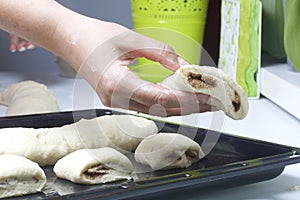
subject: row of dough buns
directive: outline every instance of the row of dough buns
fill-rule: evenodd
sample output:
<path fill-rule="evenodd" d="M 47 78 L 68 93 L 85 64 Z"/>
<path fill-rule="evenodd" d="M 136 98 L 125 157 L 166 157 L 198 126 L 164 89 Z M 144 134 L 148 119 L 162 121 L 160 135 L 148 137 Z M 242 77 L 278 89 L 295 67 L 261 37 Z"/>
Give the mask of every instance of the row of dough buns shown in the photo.
<path fill-rule="evenodd" d="M 55 164 L 57 160 L 74 151 L 85 148 L 92 149 L 104 147 L 112 147 L 123 152 L 134 151 L 138 145 L 145 137 L 158 133 L 158 128 L 154 122 L 145 118 L 129 115 L 111 115 L 107 116 L 102 116 L 91 119 L 83 119 L 77 122 L 60 127 L 33 129 L 35 128 L 6 128 L 0 129 L 0 154 L 14 154 L 26 157 L 42 166 Z"/>
<path fill-rule="evenodd" d="M 133 179 L 133 173 L 142 173 L 147 171 L 138 171 L 137 165 L 134 168 L 131 162 L 125 155 L 114 149 L 109 147 L 102 147 L 104 148 L 92 149 L 83 149 L 75 151 L 58 160 L 54 167 L 55 174 L 60 178 L 68 180 L 75 183 L 86 184 L 93 184 L 106 183 L 120 180 Z M 158 133 L 147 137 L 140 142 L 134 154 L 135 162 L 150 166 L 152 170 L 162 170 L 178 168 L 186 168 L 197 162 L 205 156 L 199 144 L 187 136 L 175 133 Z"/>

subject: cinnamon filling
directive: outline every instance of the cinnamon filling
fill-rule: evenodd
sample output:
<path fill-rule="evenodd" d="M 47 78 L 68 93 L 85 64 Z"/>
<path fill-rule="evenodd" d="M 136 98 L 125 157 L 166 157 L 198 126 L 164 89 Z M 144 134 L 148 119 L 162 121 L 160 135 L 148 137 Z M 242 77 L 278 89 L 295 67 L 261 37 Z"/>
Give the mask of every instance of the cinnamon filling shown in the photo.
<path fill-rule="evenodd" d="M 101 177 L 109 173 L 110 170 L 111 169 L 106 167 L 101 164 L 93 166 L 86 170 L 83 174 L 86 178 L 91 179 L 95 179 L 99 177 Z"/>
<path fill-rule="evenodd" d="M 195 151 L 187 150 L 185 153 L 186 159 L 191 161 L 198 160 L 198 155 L 197 151 Z M 182 160 L 182 156 L 178 157 L 176 160 L 174 159 L 176 163 L 177 162 Z M 174 155 L 172 156 L 174 157 Z M 172 157 L 171 155 L 170 157 Z"/>
<path fill-rule="evenodd" d="M 234 108 L 235 112 L 238 112 L 241 106 L 240 99 L 240 97 L 237 92 L 235 92 L 234 99 L 232 102 L 232 104 Z"/>
<path fill-rule="evenodd" d="M 199 159 L 197 151 L 195 151 L 187 150 L 185 153 L 186 156 L 188 160 L 194 161 Z"/>
<path fill-rule="evenodd" d="M 213 77 L 205 75 L 202 73 L 196 73 L 188 72 L 186 76 L 187 76 L 188 83 L 194 88 L 198 89 L 205 88 L 212 88 L 217 86 L 216 78 L 215 80 Z"/>

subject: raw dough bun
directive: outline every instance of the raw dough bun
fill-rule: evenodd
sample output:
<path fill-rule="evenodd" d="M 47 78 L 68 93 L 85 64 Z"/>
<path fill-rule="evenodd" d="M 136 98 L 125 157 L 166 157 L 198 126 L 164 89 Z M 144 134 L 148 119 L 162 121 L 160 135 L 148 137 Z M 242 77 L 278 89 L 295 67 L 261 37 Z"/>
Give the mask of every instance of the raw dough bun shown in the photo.
<path fill-rule="evenodd" d="M 201 149 L 200 145 L 191 139 L 183 135 L 174 133 L 158 133 L 160 134 L 153 135 L 146 138 L 140 143 L 135 152 L 135 160 L 140 163 L 150 166 L 154 170 L 166 169 L 179 168 L 186 168 L 199 160 L 204 157 L 204 153 Z"/>
<path fill-rule="evenodd" d="M 48 165 L 54 165 L 57 161 L 57 160 L 70 153 L 79 149 L 88 148 L 113 147 L 121 151 L 134 151 L 138 144 L 146 137 L 158 132 L 158 128 L 153 121 L 140 117 L 128 115 L 114 115 L 110 116 L 103 116 L 92 119 L 83 119 L 75 123 L 60 127 L 32 129 L 34 128 L 6 128 L 0 129 L 0 154 L 8 153 L 23 156 L 43 166 Z"/>
<path fill-rule="evenodd" d="M 44 171 L 40 168 L 38 164 L 31 161 L 23 157 L 15 155 L 4 154 L 0 156 L 0 198 L 4 198 L 14 196 L 19 196 L 39 192 L 42 190 L 46 183 L 46 177 Z"/>
<path fill-rule="evenodd" d="M 193 65 L 185 65 L 178 69 L 175 74 L 165 79 L 161 84 L 166 87 L 191 92 L 207 94 L 219 100 L 222 104 L 216 102 L 212 102 L 213 106 L 215 106 L 222 110 L 230 117 L 237 120 L 245 118 L 248 112 L 248 97 L 242 88 L 235 82 L 231 79 L 221 70 L 214 67 Z"/>
<path fill-rule="evenodd" d="M 19 115 L 34 114 L 41 113 L 58 112 L 59 108 L 57 103 L 56 98 L 50 90 L 43 84 L 38 83 L 33 81 L 24 81 L 11 85 L 3 91 L 0 95 L 0 104 L 8 106 L 6 113 L 7 116 Z"/>
<path fill-rule="evenodd" d="M 4 128 L 0 130 L 0 154 L 13 154 L 25 157 L 32 161 L 37 163 L 42 166 L 50 164 L 54 164 L 58 159 L 68 153 L 69 153 L 68 148 L 66 145 L 49 144 L 45 144 L 44 141 L 40 140 L 39 135 L 46 134 L 46 129 L 21 128 Z M 57 138 L 57 144 L 60 140 L 60 138 Z"/>
<path fill-rule="evenodd" d="M 135 151 L 139 143 L 145 138 L 151 135 L 158 133 L 158 129 L 155 123 L 151 120 L 141 117 L 130 115 L 112 115 L 110 116 L 103 116 L 102 118 L 98 118 L 98 123 L 102 133 L 109 141 L 112 145 L 112 147 L 116 148 L 121 151 L 125 150 L 126 151 Z"/>
<path fill-rule="evenodd" d="M 89 148 L 112 147 L 120 151 L 130 152 L 134 151 L 140 142 L 149 135 L 158 134 L 158 128 L 154 122 L 145 118 L 129 115 L 106 115 L 108 116 L 103 116 L 92 119 L 83 119 L 73 124 L 67 125 L 57 128 L 49 128 L 46 134 L 43 133 L 37 137 L 42 140 L 47 144 L 64 146 L 68 146 L 70 152 L 84 148 Z"/>
<path fill-rule="evenodd" d="M 116 150 L 108 147 L 93 149 L 82 149 L 71 153 L 59 160 L 57 162 L 54 167 L 54 171 L 56 175 L 60 178 L 66 179 L 75 183 L 88 184 L 97 184 L 111 182 L 121 180 L 128 180 L 132 178 L 133 166 L 129 159 L 124 155 Z"/>

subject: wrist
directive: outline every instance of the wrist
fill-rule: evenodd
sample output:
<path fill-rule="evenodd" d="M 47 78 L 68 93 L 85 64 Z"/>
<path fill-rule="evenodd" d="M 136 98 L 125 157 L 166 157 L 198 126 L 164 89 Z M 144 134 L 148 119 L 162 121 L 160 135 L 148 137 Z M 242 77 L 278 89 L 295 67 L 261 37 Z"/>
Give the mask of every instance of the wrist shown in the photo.
<path fill-rule="evenodd" d="M 68 16 L 61 20 L 58 25 L 54 34 L 53 35 L 53 41 L 57 42 L 56 48 L 54 53 L 59 56 L 63 58 L 74 67 L 78 69 L 86 57 L 89 51 L 89 45 L 85 39 L 88 35 L 89 26 L 90 26 L 92 19 L 76 14 L 73 16 Z"/>
<path fill-rule="evenodd" d="M 114 23 L 107 22 L 92 18 L 86 17 L 81 15 L 77 15 L 76 17 L 69 18 L 64 20 L 60 23 L 54 36 L 62 39 L 59 42 L 61 56 L 71 63 L 74 67 L 80 67 L 82 63 L 96 48 L 109 40 L 109 39 L 122 32 L 125 28 L 121 26 Z"/>

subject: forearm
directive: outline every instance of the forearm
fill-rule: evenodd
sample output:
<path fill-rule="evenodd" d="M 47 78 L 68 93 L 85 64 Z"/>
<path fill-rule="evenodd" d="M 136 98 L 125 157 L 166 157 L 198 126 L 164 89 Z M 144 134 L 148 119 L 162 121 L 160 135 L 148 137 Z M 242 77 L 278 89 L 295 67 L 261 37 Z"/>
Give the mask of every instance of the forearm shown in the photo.
<path fill-rule="evenodd" d="M 126 67 L 137 57 L 143 57 L 158 62 L 167 68 L 174 71 L 179 68 L 178 57 L 171 47 L 156 40 L 144 36 L 115 23 L 111 23 L 98 20 L 84 16 L 65 8 L 55 1 L 51 0 L 0 0 L 0 28 L 12 33 L 48 50 L 64 59 L 74 67 L 90 84 L 96 91 L 104 105 L 134 110 L 147 113 L 151 110 L 153 105 L 161 105 L 169 108 L 168 113 L 174 114 L 181 114 L 181 106 L 180 101 L 177 101 L 177 92 L 179 97 L 188 103 L 185 113 L 193 111 L 194 113 L 195 107 L 189 102 L 193 99 L 190 95 L 181 92 L 171 91 L 161 86 L 155 85 L 140 79 Z M 199 100 L 200 104 L 204 104 Z"/>
<path fill-rule="evenodd" d="M 45 48 L 57 55 L 67 59 L 73 66 L 78 67 L 82 62 L 84 55 L 76 50 L 77 47 L 75 43 L 79 42 L 81 33 L 79 33 L 78 27 L 78 23 L 82 21 L 89 21 L 90 19 L 65 8 L 53 0 L 28 0 L 24 1 L 16 0 L 0 0 L 0 28 L 9 32 L 15 33 L 17 35 L 34 43 L 35 44 Z M 87 23 L 83 22 L 81 25 L 81 29 L 83 29 L 82 25 Z"/>

